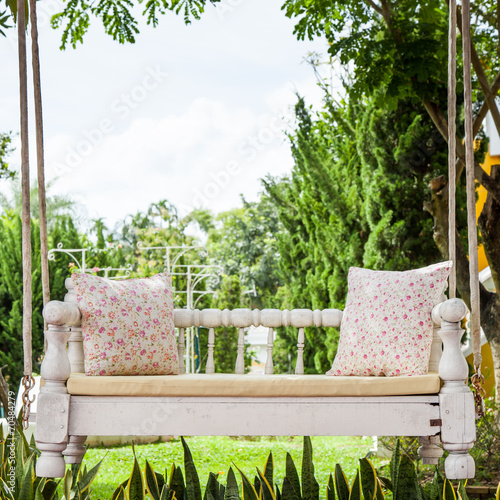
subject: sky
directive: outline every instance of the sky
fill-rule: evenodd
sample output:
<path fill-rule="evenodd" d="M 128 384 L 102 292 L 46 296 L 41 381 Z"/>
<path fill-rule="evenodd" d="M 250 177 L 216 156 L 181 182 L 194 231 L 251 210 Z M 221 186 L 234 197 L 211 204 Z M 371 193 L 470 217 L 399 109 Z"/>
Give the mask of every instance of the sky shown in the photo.
<path fill-rule="evenodd" d="M 216 213 L 240 206 L 240 195 L 254 201 L 262 189 L 261 179 L 267 175 L 280 176 L 290 172 L 294 162 L 283 130 L 289 129 L 297 93 L 305 97 L 307 102 L 317 107 L 321 102 L 321 94 L 314 72 L 305 59 L 312 51 L 326 56 L 325 41 L 297 41 L 293 33 L 293 22 L 280 10 L 282 0 L 224 0 L 218 7 L 208 6 L 201 20 L 186 26 L 181 17 L 170 13 L 163 16 L 157 29 L 143 25 L 134 45 L 121 45 L 105 34 L 99 20 L 95 19 L 81 46 L 59 51 L 61 31 L 50 29 L 48 18 L 61 7 L 60 0 L 38 1 L 39 34 L 45 137 L 46 176 L 51 186 L 49 193 L 68 195 L 80 202 L 88 219 L 103 217 L 110 228 L 129 214 L 145 210 L 152 203 L 165 198 L 177 206 L 181 214 L 203 207 Z M 17 31 L 12 28 L 6 38 L 0 37 L 0 131 L 19 131 Z M 35 133 L 30 128 L 31 169 L 36 170 Z M 10 165 L 19 168 L 19 154 L 16 150 Z"/>

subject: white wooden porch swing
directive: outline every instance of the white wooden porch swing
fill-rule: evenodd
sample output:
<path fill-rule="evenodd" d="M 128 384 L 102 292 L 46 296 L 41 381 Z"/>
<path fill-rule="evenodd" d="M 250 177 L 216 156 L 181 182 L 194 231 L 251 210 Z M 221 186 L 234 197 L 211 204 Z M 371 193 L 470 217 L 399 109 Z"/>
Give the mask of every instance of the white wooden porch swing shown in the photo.
<path fill-rule="evenodd" d="M 47 477 L 64 477 L 65 465 L 81 462 L 85 452 L 84 443 L 87 435 L 372 435 L 420 436 L 423 463 L 436 464 L 446 449 L 445 474 L 450 479 L 474 478 L 475 466 L 469 452 L 475 441 L 475 397 L 467 385 L 468 367 L 460 349 L 461 323 L 467 312 L 465 304 L 455 297 L 456 276 L 452 265 L 449 290 L 450 300 L 445 297 L 430 312 L 434 326 L 427 374 L 408 377 L 303 375 L 304 328 L 311 326 L 340 327 L 344 312 L 335 309 L 320 310 L 175 310 L 173 319 L 179 331 L 177 343 L 178 375 L 87 376 L 84 369 L 89 360 L 84 358 L 85 317 L 77 300 L 78 291 L 71 279 L 65 280 L 68 292 L 63 302 L 49 301 L 47 261 L 43 261 L 44 306 L 46 351 L 41 370 L 45 383 L 39 396 L 35 439 L 41 454 L 37 462 L 36 475 Z M 24 0 L 18 0 L 18 29 L 20 66 L 23 217 L 24 310 L 23 335 L 25 352 L 24 403 L 23 419 L 26 424 L 29 416 L 29 391 L 32 386 L 31 323 L 31 269 L 25 20 Z M 479 293 L 474 185 L 470 48 L 469 0 L 463 0 L 463 22 L 466 148 L 472 317 L 475 362 L 476 411 L 481 414 L 479 322 Z M 455 261 L 455 146 L 456 2 L 450 0 L 449 70 L 449 112 L 450 260 Z M 47 256 L 45 213 L 41 103 L 36 22 L 36 0 L 30 0 L 33 56 L 42 255 Z M 298 329 L 296 375 L 272 375 L 273 328 L 291 326 Z M 244 375 L 244 354 L 243 329 L 251 325 L 269 327 L 268 354 L 265 375 Z M 184 374 L 184 330 L 192 326 L 209 327 L 207 374 Z M 240 328 L 235 374 L 214 374 L 215 328 L 230 325 Z"/>

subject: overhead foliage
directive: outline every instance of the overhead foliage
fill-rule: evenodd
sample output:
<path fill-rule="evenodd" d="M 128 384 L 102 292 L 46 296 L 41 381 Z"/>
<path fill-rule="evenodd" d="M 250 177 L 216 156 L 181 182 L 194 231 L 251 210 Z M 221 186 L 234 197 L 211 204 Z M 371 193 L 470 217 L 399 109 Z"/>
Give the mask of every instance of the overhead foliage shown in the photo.
<path fill-rule="evenodd" d="M 139 7 L 143 7 L 142 14 L 146 19 L 148 25 L 158 26 L 159 16 L 171 11 L 178 15 L 182 15 L 185 23 L 189 24 L 194 20 L 200 19 L 207 3 L 216 4 L 221 0 L 139 0 L 135 2 L 131 0 L 105 0 L 97 1 L 77 0 L 67 0 L 64 8 L 61 12 L 54 15 L 51 22 L 54 28 L 63 28 L 61 49 L 65 49 L 69 43 L 75 49 L 78 43 L 83 43 L 83 39 L 89 28 L 92 15 L 100 20 L 106 33 L 120 43 L 135 43 L 135 38 L 139 31 L 139 23 L 134 15 L 134 10 Z"/>

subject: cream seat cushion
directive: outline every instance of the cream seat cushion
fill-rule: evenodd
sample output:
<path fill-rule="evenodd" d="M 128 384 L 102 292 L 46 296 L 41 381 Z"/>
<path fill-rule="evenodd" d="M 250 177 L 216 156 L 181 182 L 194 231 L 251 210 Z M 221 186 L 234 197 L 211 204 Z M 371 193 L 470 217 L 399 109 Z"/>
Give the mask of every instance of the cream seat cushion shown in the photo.
<path fill-rule="evenodd" d="M 245 375 L 223 374 L 184 374 L 176 376 L 108 376 L 90 377 L 80 373 L 72 373 L 67 383 L 68 392 L 72 395 L 93 396 L 189 397 L 281 397 L 382 396 L 436 394 L 440 389 L 440 378 L 436 372 L 418 376 L 384 377 L 341 376 L 333 377 L 325 375 L 261 375 L 249 374 Z"/>

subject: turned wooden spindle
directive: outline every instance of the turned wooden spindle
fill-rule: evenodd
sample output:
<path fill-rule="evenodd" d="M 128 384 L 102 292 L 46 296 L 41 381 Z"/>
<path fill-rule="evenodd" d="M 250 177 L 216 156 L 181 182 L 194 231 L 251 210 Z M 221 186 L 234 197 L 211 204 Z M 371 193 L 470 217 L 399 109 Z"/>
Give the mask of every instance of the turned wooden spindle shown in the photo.
<path fill-rule="evenodd" d="M 451 299 L 433 308 L 433 320 L 441 325 L 439 334 L 443 342 L 443 352 L 439 366 L 439 375 L 443 382 L 443 386 L 439 394 L 442 425 L 441 430 L 441 438 L 444 449 L 450 453 L 445 461 L 445 474 L 450 479 L 464 479 L 474 477 L 475 469 L 475 462 L 468 452 L 472 447 L 476 437 L 474 414 L 474 400 L 473 395 L 466 383 L 468 376 L 468 368 L 467 363 L 461 351 L 460 342 L 463 332 L 461 322 L 466 315 L 467 309 L 463 301 L 459 299 Z"/>

